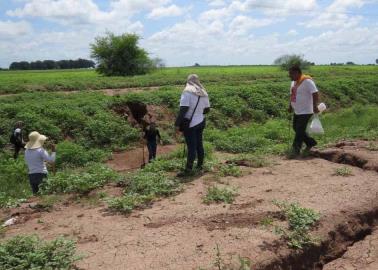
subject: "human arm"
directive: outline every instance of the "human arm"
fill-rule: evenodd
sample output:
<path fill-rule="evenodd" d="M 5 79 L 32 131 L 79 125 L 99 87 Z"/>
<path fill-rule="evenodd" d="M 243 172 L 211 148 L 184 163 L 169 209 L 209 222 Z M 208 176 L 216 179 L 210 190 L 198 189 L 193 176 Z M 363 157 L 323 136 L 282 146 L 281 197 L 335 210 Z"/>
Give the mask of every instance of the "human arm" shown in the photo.
<path fill-rule="evenodd" d="M 313 107 L 314 113 L 317 113 L 315 114 L 319 113 L 318 105 L 319 103 L 319 92 L 316 92 L 312 94 L 313 98 Z"/>
<path fill-rule="evenodd" d="M 185 117 L 185 116 L 189 109 L 189 106 L 180 106 L 180 109 L 177 117 L 175 123 L 176 128 L 180 126 Z"/>
<path fill-rule="evenodd" d="M 307 86 L 312 96 L 313 104 L 313 110 L 315 114 L 319 113 L 318 105 L 319 103 L 319 92 L 314 82 L 315 81 L 310 80 L 306 80 Z"/>
<path fill-rule="evenodd" d="M 54 144 L 52 145 L 51 146 L 51 150 L 52 152 L 50 156 L 49 153 L 44 149 L 42 149 L 41 153 L 43 160 L 50 163 L 54 163 L 56 159 L 56 148 Z"/>

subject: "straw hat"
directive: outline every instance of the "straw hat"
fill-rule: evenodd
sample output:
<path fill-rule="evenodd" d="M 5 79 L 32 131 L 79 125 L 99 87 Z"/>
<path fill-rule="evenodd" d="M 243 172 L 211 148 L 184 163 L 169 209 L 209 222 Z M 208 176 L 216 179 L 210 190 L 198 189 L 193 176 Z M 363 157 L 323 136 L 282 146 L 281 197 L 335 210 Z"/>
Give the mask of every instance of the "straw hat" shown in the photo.
<path fill-rule="evenodd" d="M 34 131 L 30 133 L 28 137 L 29 137 L 29 141 L 25 146 L 26 149 L 34 149 L 42 147 L 47 138 L 46 136 L 42 135 L 38 132 L 36 131 Z"/>

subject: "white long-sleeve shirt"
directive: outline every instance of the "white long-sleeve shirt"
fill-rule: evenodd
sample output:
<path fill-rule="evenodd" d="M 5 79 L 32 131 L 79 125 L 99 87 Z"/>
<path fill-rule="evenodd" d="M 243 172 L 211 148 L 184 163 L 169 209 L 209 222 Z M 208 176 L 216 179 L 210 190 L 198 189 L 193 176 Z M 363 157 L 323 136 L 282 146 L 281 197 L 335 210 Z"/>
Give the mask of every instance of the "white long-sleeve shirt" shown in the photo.
<path fill-rule="evenodd" d="M 48 173 L 47 168 L 45 162 L 55 162 L 56 154 L 54 151 L 50 156 L 48 153 L 44 148 L 38 148 L 36 149 L 26 149 L 25 154 L 25 160 L 28 167 L 29 174 L 41 173 L 46 174 Z"/>

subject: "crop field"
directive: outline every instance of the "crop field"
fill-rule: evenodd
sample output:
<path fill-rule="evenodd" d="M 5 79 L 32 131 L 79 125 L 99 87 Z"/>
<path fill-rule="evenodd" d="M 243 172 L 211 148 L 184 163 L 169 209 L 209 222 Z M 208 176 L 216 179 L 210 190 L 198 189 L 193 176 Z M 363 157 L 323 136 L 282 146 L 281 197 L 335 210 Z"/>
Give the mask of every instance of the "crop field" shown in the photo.
<path fill-rule="evenodd" d="M 0 228 L 0 269 L 30 269 L 32 263 L 44 270 L 49 261 L 57 264 L 45 269 L 243 269 L 337 269 L 358 264 L 358 269 L 378 269 L 373 261 L 356 259 L 358 252 L 371 253 L 374 248 L 364 242 L 365 236 L 377 245 L 378 221 L 378 66 L 314 66 L 305 73 L 313 77 L 328 108 L 320 117 L 325 131 L 325 135 L 315 136 L 319 144 L 314 151 L 298 159 L 289 159 L 288 154 L 294 134 L 291 128 L 291 115 L 287 112 L 290 81 L 286 72 L 275 66 L 241 66 L 162 68 L 148 75 L 129 77 L 102 77 L 92 70 L 42 71 L 0 71 L 0 224 L 14 217 L 15 224 Z M 187 75 L 197 73 L 208 91 L 212 108 L 208 116 L 204 137 L 206 146 L 205 172 L 181 181 L 175 175 L 183 166 L 183 138 L 175 134 L 174 123 L 180 97 Z M 48 176 L 38 197 L 32 197 L 27 177 L 27 170 L 22 156 L 17 160 L 13 160 L 9 137 L 15 121 L 23 121 L 25 135 L 36 129 L 57 145 L 56 173 Z M 159 156 L 157 160 L 141 168 L 144 149 L 140 125 L 147 113 L 151 114 L 162 135 L 163 145 L 159 146 Z M 19 256 L 13 253 L 18 246 Z M 34 258 L 33 263 L 24 258 Z"/>

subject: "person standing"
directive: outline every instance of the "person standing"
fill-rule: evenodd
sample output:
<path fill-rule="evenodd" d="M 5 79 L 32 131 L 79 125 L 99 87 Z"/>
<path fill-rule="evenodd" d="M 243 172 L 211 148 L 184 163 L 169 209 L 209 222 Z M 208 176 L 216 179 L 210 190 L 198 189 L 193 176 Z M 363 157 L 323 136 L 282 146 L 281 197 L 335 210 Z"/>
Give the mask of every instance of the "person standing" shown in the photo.
<path fill-rule="evenodd" d="M 54 143 L 51 145 L 51 149 L 52 153 L 51 156 L 43 147 L 43 146 L 47 138 L 46 136 L 42 135 L 36 131 L 34 131 L 29 134 L 29 140 L 25 147 L 26 148 L 25 155 L 25 160 L 28 167 L 28 172 L 29 180 L 34 196 L 38 193 L 39 189 L 39 185 L 42 183 L 44 178 L 47 178 L 48 173 L 46 165 L 46 162 L 54 163 L 56 158 L 56 152 Z"/>
<path fill-rule="evenodd" d="M 293 123 L 293 128 L 295 132 L 295 135 L 292 147 L 293 153 L 295 156 L 299 155 L 304 142 L 306 145 L 306 151 L 308 151 L 317 144 L 316 140 L 309 136 L 306 132 L 307 125 L 313 114 L 319 112 L 318 108 L 319 96 L 318 90 L 311 76 L 303 75 L 299 66 L 294 66 L 289 69 L 289 76 L 292 80 L 290 94 L 289 113 L 294 112 Z"/>
<path fill-rule="evenodd" d="M 20 150 L 24 148 L 25 144 L 23 138 L 23 123 L 22 121 L 17 121 L 10 137 L 10 141 L 12 145 L 13 143 L 14 149 L 14 159 L 17 159 L 19 155 Z"/>
<path fill-rule="evenodd" d="M 195 73 L 188 76 L 187 82 L 180 99 L 180 110 L 175 123 L 176 130 L 183 132 L 188 151 L 187 154 L 187 160 L 185 170 L 177 175 L 180 176 L 185 176 L 193 173 L 193 165 L 196 158 L 197 158 L 197 169 L 202 171 L 204 159 L 203 132 L 206 125 L 204 114 L 208 113 L 210 110 L 210 104 L 208 94 L 206 90 L 200 82 L 199 78 Z"/>
<path fill-rule="evenodd" d="M 161 139 L 161 138 L 159 130 L 156 128 L 156 124 L 153 122 L 149 124 L 148 128 L 145 128 L 144 131 L 144 138 L 145 138 L 147 142 L 147 146 L 149 154 L 149 162 L 150 162 L 156 158 L 157 146 L 157 141 L 159 140 L 160 143 Z"/>

